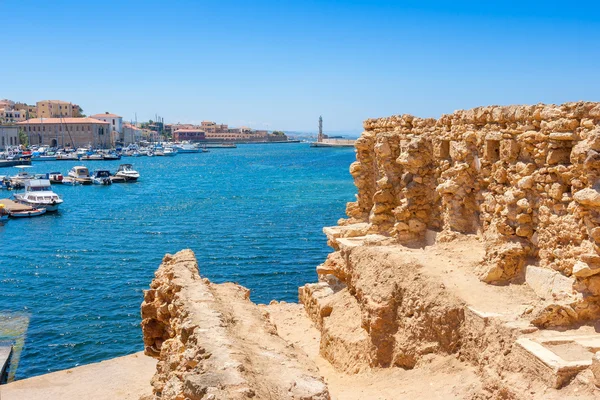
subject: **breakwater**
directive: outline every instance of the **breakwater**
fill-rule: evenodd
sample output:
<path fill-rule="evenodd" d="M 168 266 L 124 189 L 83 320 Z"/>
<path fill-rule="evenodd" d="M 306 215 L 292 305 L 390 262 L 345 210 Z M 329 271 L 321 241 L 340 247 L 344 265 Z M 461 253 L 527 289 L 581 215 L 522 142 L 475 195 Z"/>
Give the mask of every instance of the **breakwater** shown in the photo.
<path fill-rule="evenodd" d="M 297 286 L 316 279 L 314 268 L 328 252 L 320 227 L 333 224 L 344 215 L 344 206 L 355 190 L 347 168 L 355 158 L 353 149 L 336 149 L 326 153 L 313 151 L 305 144 L 257 145 L 240 147 L 234 152 L 216 150 L 203 154 L 182 154 L 172 158 L 144 157 L 129 159 L 142 176 L 140 182 L 126 185 L 53 188 L 66 199 L 59 213 L 29 220 L 12 221 L 0 229 L 0 280 L 4 294 L 0 299 L 0 312 L 27 311 L 30 320 L 16 375 L 18 379 L 123 355 L 143 349 L 140 328 L 139 304 L 156 268 L 165 253 L 189 247 L 195 251 L 204 275 L 217 282 L 234 281 L 252 289 L 252 301 L 267 302 L 271 299 L 297 301 Z M 100 163 L 60 162 L 34 163 L 31 174 L 56 170 L 65 173 L 74 165 L 115 170 L 122 161 Z"/>

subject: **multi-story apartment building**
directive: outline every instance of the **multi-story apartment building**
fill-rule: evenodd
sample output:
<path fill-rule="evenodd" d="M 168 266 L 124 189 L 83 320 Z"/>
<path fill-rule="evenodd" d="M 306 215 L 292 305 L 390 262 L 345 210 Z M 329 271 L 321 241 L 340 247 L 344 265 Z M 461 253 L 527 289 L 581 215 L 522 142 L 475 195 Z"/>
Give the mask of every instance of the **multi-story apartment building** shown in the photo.
<path fill-rule="evenodd" d="M 54 147 L 80 147 L 89 146 L 105 148 L 110 147 L 111 143 L 111 134 L 110 124 L 106 122 L 91 118 L 36 118 L 17 123 L 28 137 L 30 145 L 46 145 Z"/>
<path fill-rule="evenodd" d="M 14 109 L 19 110 L 24 114 L 25 119 L 29 119 L 36 118 L 37 116 L 37 107 L 35 106 L 24 103 L 17 102 L 14 106 Z"/>
<path fill-rule="evenodd" d="M 26 120 L 25 112 L 11 108 L 0 108 L 0 123 L 14 123 Z"/>
<path fill-rule="evenodd" d="M 37 110 L 37 117 L 42 118 L 59 118 L 63 117 L 70 118 L 74 117 L 73 111 L 73 107 L 72 103 L 59 100 L 44 100 L 36 102 Z"/>

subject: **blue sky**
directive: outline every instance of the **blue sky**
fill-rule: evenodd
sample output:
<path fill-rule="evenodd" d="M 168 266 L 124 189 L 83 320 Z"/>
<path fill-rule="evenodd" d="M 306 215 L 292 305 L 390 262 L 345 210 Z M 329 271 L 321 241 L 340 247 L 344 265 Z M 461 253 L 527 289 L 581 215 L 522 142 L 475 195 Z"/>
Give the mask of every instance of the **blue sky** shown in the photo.
<path fill-rule="evenodd" d="M 110 111 L 132 120 L 136 112 L 139 120 L 152 118 L 158 113 L 169 122 L 197 122 L 205 119 L 257 128 L 292 130 L 316 130 L 318 117 L 323 114 L 325 131 L 359 131 L 365 118 L 407 113 L 430 117 L 477 105 L 600 100 L 600 2 L 456 1 L 266 1 L 67 1 L 25 2 L 0 0 L 0 30 L 4 33 L 0 61 L 0 96 L 31 103 L 43 99 L 61 99 L 80 104 L 88 114 Z"/>

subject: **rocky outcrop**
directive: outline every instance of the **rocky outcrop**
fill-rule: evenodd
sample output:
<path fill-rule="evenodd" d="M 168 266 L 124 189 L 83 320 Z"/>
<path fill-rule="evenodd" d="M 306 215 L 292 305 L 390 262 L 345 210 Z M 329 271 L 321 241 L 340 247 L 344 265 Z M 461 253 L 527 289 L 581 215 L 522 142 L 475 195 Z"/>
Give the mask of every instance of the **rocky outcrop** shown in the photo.
<path fill-rule="evenodd" d="M 268 318 L 268 314 L 249 301 L 249 290 L 234 284 L 215 285 L 200 277 L 195 257 L 191 250 L 184 250 L 173 256 L 166 255 L 152 282 L 150 290 L 146 291 L 142 308 L 142 326 L 144 337 L 145 353 L 158 359 L 157 370 L 152 382 L 155 399 L 191 399 L 285 399 L 322 400 L 329 399 L 328 389 L 313 364 L 304 353 L 291 347 L 277 335 L 275 328 Z"/>

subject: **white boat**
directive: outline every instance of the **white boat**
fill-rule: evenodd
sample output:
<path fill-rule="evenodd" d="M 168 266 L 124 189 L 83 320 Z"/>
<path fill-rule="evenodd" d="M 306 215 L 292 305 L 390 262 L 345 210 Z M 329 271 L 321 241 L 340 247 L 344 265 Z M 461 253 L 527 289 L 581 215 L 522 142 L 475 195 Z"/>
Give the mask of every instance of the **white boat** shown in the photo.
<path fill-rule="evenodd" d="M 177 149 L 178 153 L 198 153 L 202 151 L 194 145 L 192 144 L 181 144 L 173 147 Z"/>
<path fill-rule="evenodd" d="M 70 153 L 58 153 L 56 156 L 56 160 L 68 160 L 66 161 L 73 160 L 78 160 L 79 158 L 76 153 L 72 152 Z"/>
<path fill-rule="evenodd" d="M 37 209 L 35 208 L 31 208 L 33 209 L 22 211 L 11 211 L 10 213 L 10 217 L 13 218 L 28 218 L 37 216 L 45 214 L 47 210 L 44 208 Z"/>
<path fill-rule="evenodd" d="M 165 147 L 163 151 L 163 156 L 173 156 L 177 155 L 177 151 L 175 148 L 171 147 Z"/>
<path fill-rule="evenodd" d="M 74 186 L 82 184 L 74 178 L 68 176 L 63 178 L 62 183 L 63 185 L 67 185 Z"/>
<path fill-rule="evenodd" d="M 115 176 L 123 178 L 127 181 L 137 181 L 138 177 L 140 176 L 138 172 L 134 170 L 131 164 L 121 164 Z"/>
<path fill-rule="evenodd" d="M 69 171 L 68 176 L 72 178 L 73 178 L 81 184 L 86 185 L 88 185 L 92 183 L 92 181 L 89 175 L 89 171 L 87 167 L 83 166 L 75 166 Z M 64 184 L 64 179 L 63 182 Z"/>
<path fill-rule="evenodd" d="M 94 154 L 87 154 L 80 157 L 80 161 L 100 161 L 104 160 L 104 158 L 102 154 L 98 154 L 96 153 Z"/>
<path fill-rule="evenodd" d="M 95 170 L 93 174 L 91 176 L 92 182 L 93 184 L 102 185 L 108 185 L 112 184 L 111 175 L 109 171 L 107 170 Z"/>
<path fill-rule="evenodd" d="M 14 197 L 19 203 L 27 205 L 33 208 L 44 209 L 49 212 L 56 212 L 63 201 L 57 194 L 52 191 L 50 181 L 47 179 L 35 179 L 33 180 L 29 180 L 25 185 L 25 193 L 14 194 Z"/>

